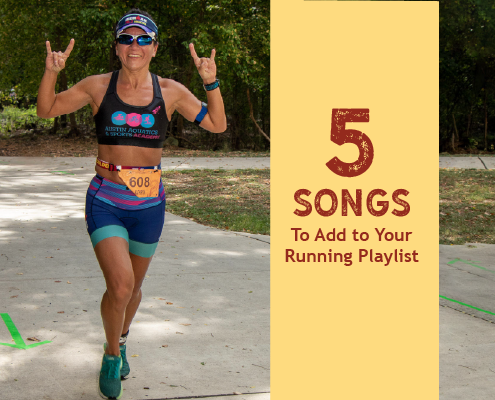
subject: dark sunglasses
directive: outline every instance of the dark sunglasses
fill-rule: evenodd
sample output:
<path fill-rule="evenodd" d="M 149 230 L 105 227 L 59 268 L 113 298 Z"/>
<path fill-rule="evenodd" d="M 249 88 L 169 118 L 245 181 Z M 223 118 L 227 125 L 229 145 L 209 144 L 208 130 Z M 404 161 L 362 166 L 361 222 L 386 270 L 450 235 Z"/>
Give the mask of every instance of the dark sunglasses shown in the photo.
<path fill-rule="evenodd" d="M 116 39 L 120 44 L 127 45 L 131 45 L 135 39 L 136 39 L 139 46 L 144 46 L 149 45 L 153 42 L 153 38 L 150 36 L 145 34 L 139 35 L 133 35 L 125 33 L 121 33 Z"/>

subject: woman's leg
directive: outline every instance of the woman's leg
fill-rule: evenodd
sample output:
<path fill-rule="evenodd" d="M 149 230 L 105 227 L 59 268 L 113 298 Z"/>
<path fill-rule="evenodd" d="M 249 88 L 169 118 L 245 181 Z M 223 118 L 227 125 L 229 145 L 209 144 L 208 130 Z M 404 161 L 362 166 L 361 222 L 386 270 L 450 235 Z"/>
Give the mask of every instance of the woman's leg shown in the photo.
<path fill-rule="evenodd" d="M 121 335 L 125 319 L 126 309 L 132 296 L 134 287 L 134 275 L 133 268 L 128 248 L 128 243 L 124 238 L 118 237 L 110 237 L 100 241 L 94 248 L 97 258 L 105 278 L 107 289 L 103 296 L 101 304 L 101 313 L 106 337 L 107 341 L 106 354 L 120 356 L 119 343 L 119 339 Z"/>
<path fill-rule="evenodd" d="M 132 268 L 134 276 L 134 285 L 131 298 L 127 305 L 125 312 L 125 318 L 121 334 L 127 333 L 141 301 L 142 296 L 141 287 L 143 282 L 150 263 L 152 259 L 152 257 L 145 258 L 129 253 L 130 259 L 132 264 Z"/>
<path fill-rule="evenodd" d="M 135 212 L 136 216 L 140 223 L 134 225 L 128 229 L 129 235 L 129 247 L 130 251 L 129 255 L 132 265 L 134 276 L 134 287 L 132 296 L 127 307 L 122 333 L 123 334 L 127 333 L 138 308 L 142 297 L 141 287 L 159 240 L 164 223 L 165 209 L 165 201 L 156 206 Z"/>

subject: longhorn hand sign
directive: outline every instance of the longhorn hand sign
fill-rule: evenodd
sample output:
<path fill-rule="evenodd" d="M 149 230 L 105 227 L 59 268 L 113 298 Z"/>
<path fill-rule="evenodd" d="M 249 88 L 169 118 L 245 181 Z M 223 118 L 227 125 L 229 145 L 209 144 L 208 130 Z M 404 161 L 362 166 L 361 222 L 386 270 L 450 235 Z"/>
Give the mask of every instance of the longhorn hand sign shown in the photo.
<path fill-rule="evenodd" d="M 74 46 L 75 40 L 71 39 L 69 44 L 66 50 L 62 53 L 61 51 L 57 52 L 51 50 L 50 42 L 46 41 L 47 54 L 46 63 L 46 70 L 58 73 L 65 67 L 66 60 L 69 56 Z"/>
<path fill-rule="evenodd" d="M 216 52 L 215 49 L 212 49 L 210 58 L 205 57 L 201 58 L 198 57 L 194 48 L 194 44 L 190 43 L 189 46 L 190 52 L 192 57 L 200 75 L 203 80 L 204 84 L 208 84 L 214 82 L 216 78 L 216 71 L 215 56 Z"/>

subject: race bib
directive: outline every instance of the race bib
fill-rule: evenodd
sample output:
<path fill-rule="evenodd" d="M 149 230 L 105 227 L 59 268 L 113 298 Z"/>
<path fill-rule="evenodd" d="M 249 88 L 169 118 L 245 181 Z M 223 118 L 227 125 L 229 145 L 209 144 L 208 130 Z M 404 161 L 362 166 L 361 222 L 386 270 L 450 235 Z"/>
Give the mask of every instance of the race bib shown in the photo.
<path fill-rule="evenodd" d="M 146 197 L 157 197 L 159 192 L 159 187 L 161 176 L 161 170 L 157 169 L 126 170 L 120 170 L 119 173 L 120 178 L 124 181 L 126 185 L 136 196 L 141 198 Z"/>

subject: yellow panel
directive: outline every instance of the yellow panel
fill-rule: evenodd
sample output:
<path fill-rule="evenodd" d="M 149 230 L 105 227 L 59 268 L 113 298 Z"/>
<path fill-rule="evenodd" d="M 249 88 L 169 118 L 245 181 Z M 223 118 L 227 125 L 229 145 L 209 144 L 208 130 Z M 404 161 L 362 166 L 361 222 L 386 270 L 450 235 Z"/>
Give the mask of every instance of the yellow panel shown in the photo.
<path fill-rule="evenodd" d="M 333 399 L 427 400 L 438 399 L 438 56 L 438 2 L 369 2 L 272 0 L 271 88 L 272 105 L 272 236 L 271 255 L 272 277 L 272 400 Z M 331 171 L 325 164 L 334 157 L 352 164 L 360 154 L 357 144 L 348 143 L 340 146 L 331 141 L 332 113 L 333 109 L 369 109 L 369 122 L 346 122 L 345 129 L 358 130 L 368 136 L 374 150 L 372 162 L 367 171 L 355 177 L 343 177 Z M 342 216 L 343 189 L 348 191 L 355 202 L 358 189 L 362 196 L 362 216 L 356 216 L 348 206 L 348 216 Z M 298 216 L 293 211 L 307 209 L 293 198 L 300 188 L 312 193 L 301 197 L 312 205 L 308 216 Z M 393 200 L 393 192 L 403 188 L 409 194 L 398 196 L 411 207 L 406 216 L 395 216 L 392 210 L 404 210 L 403 206 Z M 318 193 L 322 194 L 320 204 L 322 214 L 332 208 L 332 198 L 323 189 L 332 190 L 338 202 L 335 213 L 329 217 L 318 213 L 315 204 Z M 345 229 L 345 240 L 326 240 L 326 235 L 334 229 L 337 234 Z M 376 188 L 387 193 L 374 196 L 369 210 L 367 197 Z M 385 201 L 389 208 L 381 217 L 373 214 L 383 208 L 376 201 Z M 321 253 L 319 262 L 307 261 L 308 253 Z M 363 231 L 369 235 L 368 241 L 358 239 Z M 319 229 L 324 238 L 316 240 Z"/>

